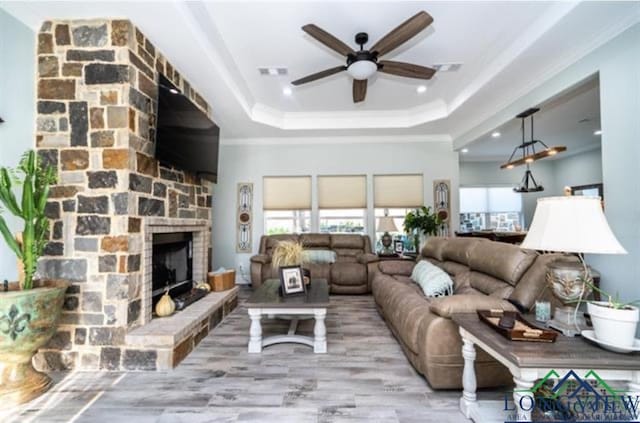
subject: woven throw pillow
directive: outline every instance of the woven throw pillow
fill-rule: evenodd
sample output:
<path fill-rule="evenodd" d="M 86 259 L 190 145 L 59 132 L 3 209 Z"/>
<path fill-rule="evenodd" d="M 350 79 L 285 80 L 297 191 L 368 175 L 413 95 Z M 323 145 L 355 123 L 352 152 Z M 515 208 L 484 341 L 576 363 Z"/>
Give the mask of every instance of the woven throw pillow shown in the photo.
<path fill-rule="evenodd" d="M 310 263 L 321 264 L 330 264 L 335 263 L 336 259 L 336 252 L 329 250 L 324 250 L 318 249 L 320 250 L 305 250 L 306 261 Z"/>
<path fill-rule="evenodd" d="M 427 297 L 435 297 L 451 295 L 453 292 L 453 282 L 449 275 L 440 268 L 425 260 L 422 260 L 417 263 L 412 272 L 411 279 L 417 283 Z"/>

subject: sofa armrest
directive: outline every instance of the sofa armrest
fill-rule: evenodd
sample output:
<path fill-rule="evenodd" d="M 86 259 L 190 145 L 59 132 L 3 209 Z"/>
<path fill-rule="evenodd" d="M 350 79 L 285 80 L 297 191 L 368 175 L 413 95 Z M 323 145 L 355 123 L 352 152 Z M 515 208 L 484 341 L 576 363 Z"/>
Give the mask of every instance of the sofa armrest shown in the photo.
<path fill-rule="evenodd" d="M 390 275 L 395 275 L 410 276 L 416 263 L 412 261 L 402 260 L 386 260 L 378 263 L 378 267 L 381 272 Z"/>
<path fill-rule="evenodd" d="M 366 253 L 358 255 L 357 260 L 360 264 L 366 264 L 373 263 L 379 261 L 379 257 L 375 254 L 369 253 Z"/>
<path fill-rule="evenodd" d="M 250 260 L 251 262 L 256 263 L 265 264 L 269 264 L 271 261 L 271 257 L 265 254 L 259 254 L 251 257 Z"/>
<path fill-rule="evenodd" d="M 474 312 L 478 310 L 483 310 L 498 309 L 510 311 L 518 311 L 509 301 L 503 299 L 484 295 L 465 294 L 446 296 L 432 299 L 430 306 L 430 311 L 444 318 L 449 318 L 455 313 L 465 313 Z"/>

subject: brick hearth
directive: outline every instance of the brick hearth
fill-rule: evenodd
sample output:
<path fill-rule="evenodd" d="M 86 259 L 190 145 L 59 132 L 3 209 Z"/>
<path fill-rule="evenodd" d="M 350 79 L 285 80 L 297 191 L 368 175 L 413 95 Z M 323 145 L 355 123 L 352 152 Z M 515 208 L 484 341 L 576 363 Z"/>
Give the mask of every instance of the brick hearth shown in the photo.
<path fill-rule="evenodd" d="M 42 277 L 67 279 L 73 283 L 67 295 L 59 331 L 53 339 L 35 358 L 40 369 L 124 369 L 139 366 L 141 361 L 155 363 L 155 351 L 127 344 L 124 339 L 128 333 L 149 320 L 150 306 L 145 298 L 144 261 L 145 230 L 153 219 L 162 219 L 165 225 L 187 225 L 195 223 L 209 230 L 211 225 L 211 197 L 208 183 L 187 172 L 159 164 L 154 158 L 155 114 L 159 73 L 164 74 L 204 112 L 209 113 L 211 108 L 141 32 L 126 20 L 99 19 L 87 21 L 67 21 L 45 22 L 38 35 L 37 124 L 36 144 L 41 158 L 58 169 L 58 185 L 53 187 L 47 213 L 51 220 L 50 240 L 39 268 Z M 208 233 L 201 246 L 208 251 Z M 202 268 L 198 273 L 203 276 L 208 268 Z M 208 260 L 199 260 L 207 267 Z"/>

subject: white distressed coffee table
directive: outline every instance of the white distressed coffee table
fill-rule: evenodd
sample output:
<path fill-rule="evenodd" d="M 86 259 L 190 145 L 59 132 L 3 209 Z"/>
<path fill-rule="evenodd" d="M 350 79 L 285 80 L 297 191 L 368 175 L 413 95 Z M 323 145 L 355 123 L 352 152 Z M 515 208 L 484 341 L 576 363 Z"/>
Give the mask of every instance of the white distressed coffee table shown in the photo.
<path fill-rule="evenodd" d="M 280 283 L 279 279 L 269 279 L 262 284 L 251 296 L 246 304 L 251 321 L 248 353 L 260 353 L 263 347 L 283 343 L 295 343 L 307 345 L 313 347 L 315 353 L 327 353 L 327 344 L 325 320 L 329 303 L 329 289 L 326 279 L 313 279 L 306 294 L 285 297 L 280 295 L 279 291 Z M 266 316 L 290 320 L 290 326 L 287 334 L 262 337 L 261 316 Z M 314 337 L 310 337 L 296 334 L 298 320 L 308 318 L 315 318 Z"/>

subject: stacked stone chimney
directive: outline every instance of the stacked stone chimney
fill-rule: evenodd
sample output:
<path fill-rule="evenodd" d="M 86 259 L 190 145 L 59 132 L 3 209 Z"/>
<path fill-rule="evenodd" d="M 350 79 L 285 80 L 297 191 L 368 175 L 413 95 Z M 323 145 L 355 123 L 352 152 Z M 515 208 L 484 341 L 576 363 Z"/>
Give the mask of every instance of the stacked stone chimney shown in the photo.
<path fill-rule="evenodd" d="M 37 366 L 44 369 L 137 369 L 140 363 L 153 362 L 155 352 L 127 348 L 124 339 L 127 331 L 143 322 L 142 309 L 143 276 L 141 260 L 144 246 L 143 228 L 147 218 L 166 218 L 182 222 L 193 221 L 211 227 L 211 197 L 208 184 L 190 173 L 160 164 L 154 159 L 155 115 L 159 74 L 164 74 L 203 111 L 209 114 L 209 106 L 143 34 L 127 20 L 45 21 L 38 35 L 37 114 L 36 148 L 43 159 L 57 168 L 58 184 L 53 187 L 47 213 L 51 220 L 50 239 L 39 268 L 42 277 L 68 279 L 72 284 L 67 294 L 58 334 L 36 357 Z"/>

